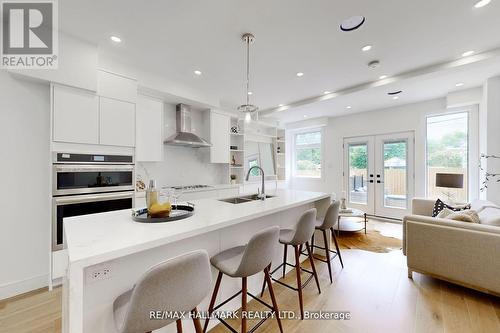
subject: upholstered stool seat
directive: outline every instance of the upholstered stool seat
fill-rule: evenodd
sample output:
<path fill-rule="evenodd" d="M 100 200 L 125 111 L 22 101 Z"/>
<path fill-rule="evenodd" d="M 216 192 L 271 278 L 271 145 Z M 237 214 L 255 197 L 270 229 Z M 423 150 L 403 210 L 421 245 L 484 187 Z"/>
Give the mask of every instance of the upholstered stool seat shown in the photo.
<path fill-rule="evenodd" d="M 301 318 L 304 319 L 303 301 L 302 290 L 311 280 L 314 276 L 319 293 L 321 293 L 318 276 L 315 267 L 311 249 L 309 245 L 309 241 L 313 235 L 315 228 L 317 210 L 314 208 L 303 213 L 294 229 L 280 229 L 279 242 L 284 245 L 284 251 L 283 262 L 270 273 L 272 280 L 280 284 L 298 292 Z M 285 277 L 285 271 L 287 266 L 294 267 L 296 272 L 297 287 L 294 287 L 272 277 L 275 272 L 281 268 L 282 268 L 282 277 Z M 300 263 L 300 254 L 304 245 L 305 245 L 311 265 L 312 271 L 310 271 L 302 267 Z M 292 265 L 287 262 L 287 249 L 289 245 L 294 247 L 295 253 L 295 265 Z M 303 271 L 309 273 L 310 277 L 302 284 L 300 272 Z M 265 289 L 266 281 L 264 281 L 261 294 L 262 295 Z"/>
<path fill-rule="evenodd" d="M 247 295 L 257 300 L 262 304 L 271 309 L 277 321 L 280 332 L 283 332 L 280 318 L 278 314 L 278 308 L 272 287 L 269 272 L 269 268 L 275 248 L 278 243 L 279 235 L 279 227 L 275 226 L 263 230 L 254 235 L 250 240 L 246 246 L 239 246 L 222 251 L 211 258 L 211 264 L 219 271 L 218 275 L 208 310 L 209 315 L 228 302 L 241 294 L 242 298 L 241 311 L 245 313 L 247 305 Z M 260 272 L 264 272 L 264 279 L 269 282 L 272 306 L 248 292 L 247 287 L 247 278 Z M 215 303 L 223 275 L 242 279 L 242 289 L 226 300 L 216 306 Z M 247 333 L 247 316 L 241 315 L 241 333 Z M 222 318 L 216 318 L 220 321 L 232 332 L 237 332 Z M 264 318 L 251 329 L 252 332 L 271 316 L 270 315 Z M 206 332 L 208 327 L 209 319 L 206 319 L 203 331 Z"/>
<path fill-rule="evenodd" d="M 213 266 L 222 273 L 232 277 L 240 277 L 236 275 L 237 271 L 240 264 L 246 247 L 244 246 L 238 246 L 224 251 L 219 253 L 211 258 L 210 261 Z"/>
<path fill-rule="evenodd" d="M 150 319 L 150 312 L 156 310 L 178 312 L 196 312 L 198 304 L 206 297 L 211 283 L 211 271 L 207 252 L 203 250 L 198 250 L 166 261 L 151 268 L 142 276 L 132 289 L 125 292 L 116 298 L 113 305 L 114 318 L 116 327 L 120 333 L 144 333 L 159 329 L 171 323 L 176 321 L 178 331 L 182 331 L 182 325 L 180 319 L 169 318 L 159 319 Z M 202 333 L 200 319 L 193 315 L 193 322 L 197 333 Z"/>
<path fill-rule="evenodd" d="M 314 248 L 320 249 L 325 251 L 326 260 L 321 258 L 316 257 L 314 258 L 318 260 L 327 263 L 329 274 L 331 284 L 333 282 L 332 273 L 331 261 L 338 255 L 342 268 L 344 267 L 339 246 L 335 234 L 334 230 L 334 226 L 338 223 L 339 212 L 340 206 L 340 201 L 333 201 L 328 208 L 325 216 L 323 220 L 316 220 L 315 225 L 315 229 L 321 231 L 323 236 L 324 246 L 325 247 L 321 247 L 314 244 L 314 234 L 311 240 L 312 248 L 314 251 Z M 330 232 L 336 248 L 336 251 L 331 250 L 330 247 L 327 235 L 328 230 Z"/>

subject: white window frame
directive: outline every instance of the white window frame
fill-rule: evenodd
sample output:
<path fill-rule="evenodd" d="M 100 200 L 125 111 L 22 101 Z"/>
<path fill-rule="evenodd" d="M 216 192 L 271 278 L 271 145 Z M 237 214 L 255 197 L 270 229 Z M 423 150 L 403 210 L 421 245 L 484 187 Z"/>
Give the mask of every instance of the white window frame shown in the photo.
<path fill-rule="evenodd" d="M 296 178 L 305 179 L 323 179 L 324 175 L 324 134 L 323 127 L 314 127 L 316 128 L 311 128 L 294 131 L 292 133 L 292 160 L 291 158 L 292 166 L 291 168 L 292 172 L 292 177 Z M 311 176 L 297 175 L 296 164 L 296 152 L 297 148 L 296 141 L 296 136 L 300 134 L 312 133 L 315 132 L 320 132 L 321 139 L 319 144 L 313 144 L 300 147 L 303 148 L 316 148 L 319 146 L 321 154 L 321 168 L 319 176 Z"/>
<path fill-rule="evenodd" d="M 435 113 L 426 115 L 425 120 L 424 134 L 425 142 L 424 168 L 425 176 L 425 197 L 428 196 L 428 153 L 427 149 L 428 145 L 427 124 L 427 119 L 433 117 L 453 114 L 466 113 L 468 114 L 468 126 L 467 149 L 468 147 L 467 174 L 468 185 L 467 202 L 479 198 L 479 162 L 478 164 L 479 156 L 479 107 L 476 103 L 474 105 L 450 108 L 447 112 Z"/>

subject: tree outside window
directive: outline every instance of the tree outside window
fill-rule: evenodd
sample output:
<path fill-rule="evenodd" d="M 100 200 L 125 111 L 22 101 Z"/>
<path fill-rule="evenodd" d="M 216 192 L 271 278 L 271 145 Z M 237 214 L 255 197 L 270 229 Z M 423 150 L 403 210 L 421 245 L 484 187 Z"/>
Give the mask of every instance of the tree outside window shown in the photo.
<path fill-rule="evenodd" d="M 321 131 L 316 130 L 309 132 L 295 134 L 295 162 L 294 175 L 298 177 L 310 177 L 317 178 L 321 177 Z"/>

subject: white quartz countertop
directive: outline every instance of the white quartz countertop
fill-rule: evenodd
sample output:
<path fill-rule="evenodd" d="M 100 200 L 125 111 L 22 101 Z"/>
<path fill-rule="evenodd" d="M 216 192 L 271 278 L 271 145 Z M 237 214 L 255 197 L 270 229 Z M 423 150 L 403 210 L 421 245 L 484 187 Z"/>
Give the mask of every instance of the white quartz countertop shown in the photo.
<path fill-rule="evenodd" d="M 316 201 L 330 197 L 326 193 L 289 190 L 277 190 L 266 194 L 276 196 L 263 201 L 253 201 L 241 204 L 233 204 L 211 199 L 194 200 L 195 208 L 194 215 L 186 219 L 172 222 L 153 224 L 133 222 L 130 209 L 68 218 L 64 219 L 64 229 L 70 264 L 77 263 L 83 266 L 88 266 L 117 258 L 219 229 Z"/>

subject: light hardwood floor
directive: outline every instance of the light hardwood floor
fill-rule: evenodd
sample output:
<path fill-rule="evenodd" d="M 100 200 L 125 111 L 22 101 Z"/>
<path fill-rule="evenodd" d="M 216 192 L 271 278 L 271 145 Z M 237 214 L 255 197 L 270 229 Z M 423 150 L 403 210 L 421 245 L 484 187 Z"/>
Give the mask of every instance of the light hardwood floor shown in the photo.
<path fill-rule="evenodd" d="M 417 332 L 500 332 L 500 299 L 448 283 L 415 273 L 413 281 L 407 278 L 405 258 L 399 250 L 388 253 L 376 253 L 359 250 L 344 250 L 342 254 L 346 268 L 342 269 L 337 259 L 334 263 L 334 282 L 330 285 L 325 264 L 317 261 L 322 292 L 319 296 L 313 281 L 304 290 L 304 306 L 305 310 L 350 311 L 352 317 L 349 321 L 283 320 L 285 332 Z M 4 301 L 0 301 L 0 332 L 18 333 L 33 332 L 56 333 L 60 332 L 61 291 L 59 287 L 52 293 L 42 290 Z M 289 310 L 298 311 L 297 293 L 274 283 L 277 299 L 281 310 Z M 400 225 L 370 221 L 370 228 L 376 228 L 385 234 L 392 236 L 400 236 Z M 278 332 L 276 320 L 267 320 L 257 332 Z M 264 310 L 256 301 L 249 303 L 249 310 Z M 285 278 L 290 284 L 295 282 L 294 272 L 290 272 Z M 212 333 L 229 332 L 220 325 L 211 331 Z M 269 301 L 267 290 L 263 299 Z M 232 322 L 234 328 L 238 328 L 238 322 Z M 255 322 L 250 320 L 249 327 Z M 185 326 L 191 325 L 190 320 Z"/>

